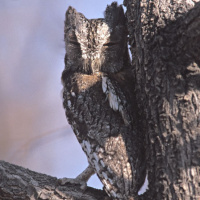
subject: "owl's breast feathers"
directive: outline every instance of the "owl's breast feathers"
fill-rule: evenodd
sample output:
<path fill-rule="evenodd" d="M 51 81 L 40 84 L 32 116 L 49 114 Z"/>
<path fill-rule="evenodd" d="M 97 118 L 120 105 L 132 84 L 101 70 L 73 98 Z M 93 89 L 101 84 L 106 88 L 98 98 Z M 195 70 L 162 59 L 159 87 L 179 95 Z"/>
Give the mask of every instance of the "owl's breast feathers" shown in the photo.
<path fill-rule="evenodd" d="M 133 194 L 139 189 L 140 185 L 137 181 L 132 181 L 137 179 L 135 173 L 135 167 L 138 161 L 134 160 L 138 151 L 136 148 L 137 139 L 132 128 L 132 115 L 134 111 L 131 105 L 132 100 L 131 99 L 132 91 L 129 86 L 126 85 L 127 83 L 131 85 L 133 80 L 129 73 L 125 71 L 112 75 L 106 75 L 105 73 L 101 73 L 89 75 L 77 73 L 72 74 L 68 76 L 65 83 L 64 96 L 64 106 L 66 109 L 66 114 L 71 125 L 88 158 L 89 163 L 93 166 L 97 174 L 107 190 L 114 194 L 111 195 L 120 197 L 120 193 L 127 191 L 127 195 Z M 106 84 L 106 89 L 101 88 L 103 83 Z M 114 104 L 118 104 L 114 108 Z"/>

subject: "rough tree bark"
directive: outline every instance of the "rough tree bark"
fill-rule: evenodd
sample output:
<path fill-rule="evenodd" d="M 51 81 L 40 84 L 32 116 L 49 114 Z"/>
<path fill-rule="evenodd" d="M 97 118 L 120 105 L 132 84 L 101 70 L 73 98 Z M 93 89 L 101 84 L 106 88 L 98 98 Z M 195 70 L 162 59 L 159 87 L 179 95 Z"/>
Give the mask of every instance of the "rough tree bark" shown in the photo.
<path fill-rule="evenodd" d="M 135 78 L 135 94 L 137 99 L 138 113 L 137 121 L 138 129 L 144 138 L 146 149 L 146 166 L 148 175 L 149 189 L 142 195 L 135 199 L 144 200 L 200 200 L 200 67 L 200 5 L 199 1 L 185 0 L 181 1 L 177 0 L 125 0 L 124 4 L 127 8 L 127 20 L 132 58 L 133 73 Z M 0 164 L 0 199 L 106 199 L 105 193 L 101 191 L 89 188 L 83 193 L 78 185 L 58 186 L 56 178 L 34 172 L 1 161 Z"/>
<path fill-rule="evenodd" d="M 105 192 L 101 190 L 95 189 L 89 187 L 84 191 L 80 189 L 80 185 L 72 184 L 69 183 L 68 185 L 62 186 L 59 184 L 59 180 L 55 177 L 50 176 L 32 171 L 3 161 L 0 161 L 0 200 L 76 200 L 74 199 L 83 200 L 109 200 Z"/>
<path fill-rule="evenodd" d="M 200 199 L 200 96 L 200 12 L 200 3 L 190 0 L 185 0 L 181 1 L 177 0 L 125 0 L 125 4 L 127 8 L 128 27 L 132 57 L 133 71 L 136 80 L 135 91 L 139 113 L 141 132 L 145 133 L 146 151 L 146 162 L 149 184 L 149 190 L 142 196 L 138 199 L 168 200 L 166 199 L 195 200 Z"/>

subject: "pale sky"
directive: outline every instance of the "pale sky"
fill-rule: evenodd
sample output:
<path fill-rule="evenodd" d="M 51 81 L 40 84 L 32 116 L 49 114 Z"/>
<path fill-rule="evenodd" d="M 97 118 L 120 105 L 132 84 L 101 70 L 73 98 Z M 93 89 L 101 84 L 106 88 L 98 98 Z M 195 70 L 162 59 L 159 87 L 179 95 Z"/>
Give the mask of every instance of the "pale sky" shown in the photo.
<path fill-rule="evenodd" d="M 102 18 L 106 5 L 111 3 L 111 0 L 58 0 L 0 0 L 0 103 L 0 132 L 1 136 L 0 145 L 0 159 L 23 166 L 36 171 L 59 177 L 75 177 L 83 170 L 87 167 L 87 160 L 70 127 L 67 122 L 62 104 L 61 92 L 62 88 L 60 79 L 62 71 L 64 68 L 64 56 L 65 52 L 63 39 L 64 19 L 65 13 L 69 5 L 73 6 L 77 11 L 81 12 L 88 18 Z M 93 187 L 102 188 L 101 182 L 94 176 L 87 184 Z M 121 4 L 122 0 L 117 2 Z"/>

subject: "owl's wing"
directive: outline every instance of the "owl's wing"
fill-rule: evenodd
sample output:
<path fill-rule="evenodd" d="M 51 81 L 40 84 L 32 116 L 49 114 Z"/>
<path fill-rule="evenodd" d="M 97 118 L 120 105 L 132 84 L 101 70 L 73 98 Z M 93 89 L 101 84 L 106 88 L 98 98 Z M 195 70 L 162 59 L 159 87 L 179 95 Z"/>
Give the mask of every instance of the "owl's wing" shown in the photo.
<path fill-rule="evenodd" d="M 134 91 L 127 91 L 131 89 L 126 87 L 128 86 L 124 86 L 120 84 L 119 80 L 116 80 L 116 77 L 110 77 L 106 74 L 105 73 L 102 77 L 102 89 L 105 94 L 106 94 L 106 98 L 109 102 L 110 107 L 115 111 L 119 111 L 122 117 L 125 124 L 126 125 L 130 125 L 133 119 L 132 118 L 131 114 L 130 101 L 131 101 L 129 93 Z M 130 82 L 129 84 L 131 84 Z M 127 99 L 128 98 L 130 99 Z"/>

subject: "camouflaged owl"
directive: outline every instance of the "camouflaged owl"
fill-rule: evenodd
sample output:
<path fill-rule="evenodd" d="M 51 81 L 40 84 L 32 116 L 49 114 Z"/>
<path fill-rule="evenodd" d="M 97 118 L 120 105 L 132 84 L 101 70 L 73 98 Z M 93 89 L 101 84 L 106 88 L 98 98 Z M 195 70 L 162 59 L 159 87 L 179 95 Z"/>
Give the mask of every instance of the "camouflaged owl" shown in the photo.
<path fill-rule="evenodd" d="M 78 12 L 70 6 L 66 13 L 65 28 L 65 46 L 66 50 L 65 63 L 65 68 L 62 75 L 62 81 L 64 86 L 63 93 L 63 104 L 66 111 L 67 118 L 77 138 L 88 158 L 89 166 L 87 171 L 90 175 L 87 176 L 86 180 L 95 172 L 103 184 L 104 188 L 108 195 L 114 199 L 133 199 L 137 193 L 144 181 L 145 173 L 140 177 L 136 169 L 142 165 L 143 155 L 138 147 L 139 141 L 136 134 L 133 129 L 134 125 L 133 117 L 135 112 L 134 107 L 134 86 L 127 44 L 127 37 L 126 20 L 122 6 L 118 6 L 117 3 L 113 3 L 105 10 L 105 18 L 101 19 L 88 19 L 82 14 Z"/>

